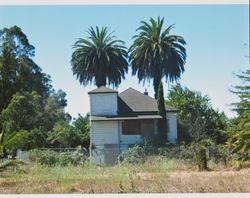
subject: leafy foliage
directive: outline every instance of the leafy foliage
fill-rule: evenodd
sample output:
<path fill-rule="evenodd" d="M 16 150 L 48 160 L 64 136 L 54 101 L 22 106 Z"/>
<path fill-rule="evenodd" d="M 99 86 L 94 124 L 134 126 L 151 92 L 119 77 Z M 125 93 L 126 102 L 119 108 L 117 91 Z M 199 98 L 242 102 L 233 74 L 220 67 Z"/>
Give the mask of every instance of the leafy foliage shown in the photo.
<path fill-rule="evenodd" d="M 229 130 L 231 136 L 228 142 L 228 146 L 236 159 L 239 160 L 245 161 L 250 160 L 250 84 L 249 86 L 250 78 L 250 70 L 248 69 L 247 71 L 242 73 L 241 75 L 236 75 L 242 80 L 243 84 L 244 85 L 238 86 L 236 86 L 234 91 L 232 92 L 238 95 L 240 99 L 240 102 L 233 104 L 235 108 L 234 110 L 238 113 L 238 117 L 234 120 Z"/>
<path fill-rule="evenodd" d="M 26 91 L 30 92 L 35 91 L 41 96 L 44 97 L 48 96 L 51 90 L 50 78 L 47 74 L 43 73 L 41 69 L 32 59 L 35 54 L 35 48 L 29 42 L 26 36 L 19 27 L 15 26 L 9 28 L 5 28 L 0 30 L 0 91 L 0 112 L 7 107 L 14 94 L 21 91 Z"/>
<path fill-rule="evenodd" d="M 62 166 L 74 165 L 74 166 L 78 165 L 84 161 L 84 159 L 82 155 L 80 153 L 76 151 L 72 152 L 66 152 L 60 153 L 50 150 L 41 150 L 35 149 L 31 151 L 30 152 L 30 158 L 31 160 L 39 163 L 42 165 L 53 166 L 57 165 Z"/>
<path fill-rule="evenodd" d="M 142 163 L 144 162 L 146 158 L 145 159 L 146 155 L 146 152 L 144 147 L 140 145 L 134 145 L 133 147 L 127 148 L 129 149 L 121 153 L 118 157 L 118 161 L 121 163 L 130 163 L 135 164 Z"/>
<path fill-rule="evenodd" d="M 6 141 L 5 141 L 3 145 L 5 146 L 6 151 L 14 156 L 17 150 L 18 149 L 27 149 L 31 148 L 32 142 L 32 138 L 29 133 L 29 132 L 25 130 L 21 130 L 19 131 L 14 133 L 10 135 Z"/>
<path fill-rule="evenodd" d="M 183 87 L 179 84 L 177 84 L 171 88 L 168 95 L 166 103 L 179 109 L 178 118 L 178 126 L 179 138 L 178 136 L 179 141 L 191 142 L 192 141 L 199 141 L 203 139 L 211 139 L 217 143 L 223 143 L 227 140 L 226 128 L 228 120 L 227 119 L 223 112 L 221 113 L 215 110 L 211 107 L 210 100 L 207 96 L 202 96 L 200 92 L 192 91 L 185 87 Z"/>
<path fill-rule="evenodd" d="M 115 36 L 112 36 L 112 33 L 108 33 L 107 27 L 102 27 L 100 30 L 97 26 L 96 29 L 90 27 L 88 31 L 89 37 L 86 39 L 80 39 L 74 44 L 73 48 L 75 51 L 73 52 L 71 61 L 73 73 L 77 78 L 81 84 L 85 86 L 89 83 L 94 82 L 97 87 L 104 86 L 107 84 L 112 84 L 117 87 L 125 77 L 128 70 L 127 53 L 126 48 L 123 41 L 115 39 Z"/>
<path fill-rule="evenodd" d="M 17 148 L 23 149 L 27 149 L 43 147 L 50 147 L 59 145 L 66 146 L 76 146 L 82 142 L 81 137 L 79 142 L 78 137 L 84 130 L 79 128 L 75 136 L 74 126 L 70 126 L 71 116 L 64 111 L 67 104 L 66 93 L 61 90 L 56 91 L 52 89 L 50 76 L 42 72 L 42 70 L 33 60 L 35 53 L 35 48 L 29 42 L 26 36 L 19 27 L 15 26 L 10 28 L 5 28 L 0 31 L 0 118 L 0 156 L 10 154 L 14 155 Z"/>
<path fill-rule="evenodd" d="M 53 146 L 54 147 L 70 147 L 71 142 L 70 142 L 73 131 L 72 128 L 67 121 L 58 121 L 60 122 L 56 122 L 53 128 L 51 133 L 49 135 L 47 139 Z"/>
<path fill-rule="evenodd" d="M 73 146 L 81 145 L 85 148 L 89 148 L 90 144 L 90 127 L 89 114 L 83 117 L 83 116 L 79 114 L 77 119 L 72 123 L 74 129 L 75 139 L 74 137 L 74 142 Z"/>
<path fill-rule="evenodd" d="M 61 147 L 65 148 L 70 147 L 75 147 L 80 145 L 85 148 L 89 148 L 90 140 L 89 116 L 87 115 L 83 118 L 79 113 L 79 117 L 72 123 L 72 125 L 67 121 L 60 121 L 56 122 L 52 130 L 48 135 L 47 141 L 50 142 L 52 147 Z"/>
<path fill-rule="evenodd" d="M 23 129 L 29 130 L 35 126 L 37 126 L 39 121 L 39 115 L 42 109 L 42 101 L 40 96 L 34 91 L 33 92 L 15 93 L 17 94 L 13 95 L 12 99 L 7 107 L 2 111 L 1 116 L 3 131 L 4 131 L 9 134 L 10 134 L 15 131 L 17 131 Z"/>
<path fill-rule="evenodd" d="M 1 159 L 0 164 L 0 172 L 5 171 L 9 169 L 13 170 L 13 169 L 17 170 L 15 169 L 21 170 L 21 165 L 22 167 L 25 163 L 23 161 L 15 160 L 6 160 L 2 161 Z"/>
<path fill-rule="evenodd" d="M 236 103 L 233 104 L 235 108 L 233 109 L 239 114 L 237 115 L 242 115 L 245 113 L 249 113 L 250 109 L 250 69 L 248 69 L 244 72 L 241 73 L 243 74 L 236 75 L 238 78 L 242 80 L 242 85 L 235 86 L 234 88 L 235 89 L 231 91 L 236 94 L 237 94 L 240 99 L 240 102 Z"/>
<path fill-rule="evenodd" d="M 184 39 L 180 36 L 174 35 L 170 35 L 170 31 L 174 28 L 174 24 L 170 26 L 165 29 L 163 29 L 164 18 L 161 19 L 158 17 L 157 21 L 150 17 L 150 23 L 143 21 L 141 23 L 142 25 L 136 30 L 140 32 L 133 37 L 134 41 L 129 50 L 130 54 L 130 58 L 132 69 L 132 75 L 137 75 L 139 82 L 146 79 L 148 80 L 153 79 L 153 82 L 155 94 L 155 98 L 157 99 L 157 94 L 158 88 L 162 78 L 165 76 L 167 82 L 168 81 L 173 82 L 179 79 L 181 75 L 184 71 L 184 66 L 186 58 L 186 51 L 184 47 L 186 43 Z"/>

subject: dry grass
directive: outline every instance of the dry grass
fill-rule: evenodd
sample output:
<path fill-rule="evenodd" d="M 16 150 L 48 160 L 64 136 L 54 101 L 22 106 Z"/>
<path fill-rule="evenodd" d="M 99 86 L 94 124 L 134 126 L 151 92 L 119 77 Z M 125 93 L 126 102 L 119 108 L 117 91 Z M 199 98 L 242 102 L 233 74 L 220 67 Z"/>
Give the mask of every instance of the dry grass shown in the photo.
<path fill-rule="evenodd" d="M 155 157 L 151 157 L 146 163 L 139 165 L 120 165 L 109 167 L 99 167 L 93 166 L 91 167 L 87 164 L 75 167 L 71 166 L 67 167 L 49 167 L 37 165 L 30 165 L 29 169 L 27 173 L 13 172 L 5 172 L 0 174 L 0 193 L 48 193 L 107 193 L 130 192 L 157 193 L 169 192 L 173 193 L 208 192 L 250 192 L 250 168 L 237 171 L 229 168 L 225 169 L 219 168 L 213 171 L 205 172 L 198 172 L 182 162 L 174 160 L 168 160 Z"/>

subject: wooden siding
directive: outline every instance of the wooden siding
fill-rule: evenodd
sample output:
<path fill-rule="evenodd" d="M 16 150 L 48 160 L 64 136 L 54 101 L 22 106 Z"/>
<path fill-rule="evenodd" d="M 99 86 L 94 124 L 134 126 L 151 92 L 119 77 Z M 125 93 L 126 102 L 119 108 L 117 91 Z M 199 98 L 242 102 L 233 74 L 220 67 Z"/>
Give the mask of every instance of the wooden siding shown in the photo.
<path fill-rule="evenodd" d="M 175 113 L 167 113 L 168 127 L 168 141 L 171 143 L 176 143 L 177 141 L 177 117 L 176 119 L 177 114 Z"/>
<path fill-rule="evenodd" d="M 93 145 L 97 145 L 112 144 L 117 144 L 119 143 L 118 138 L 118 121 L 99 121 L 97 122 L 92 122 L 91 127 L 91 135 L 92 141 L 91 141 Z"/>
<path fill-rule="evenodd" d="M 101 94 L 90 94 L 90 114 L 93 115 L 117 115 L 117 105 L 117 93 L 107 93 L 103 94 L 103 93 Z"/>
<path fill-rule="evenodd" d="M 118 121 L 99 121 L 97 122 L 91 122 L 91 137 L 90 135 L 91 140 L 90 140 L 92 145 L 95 146 L 91 150 L 91 159 L 94 164 L 100 165 L 109 163 L 116 158 L 119 152 L 118 151 L 119 144 L 118 127 Z M 108 148 L 111 146 L 112 144 L 112 148 Z"/>

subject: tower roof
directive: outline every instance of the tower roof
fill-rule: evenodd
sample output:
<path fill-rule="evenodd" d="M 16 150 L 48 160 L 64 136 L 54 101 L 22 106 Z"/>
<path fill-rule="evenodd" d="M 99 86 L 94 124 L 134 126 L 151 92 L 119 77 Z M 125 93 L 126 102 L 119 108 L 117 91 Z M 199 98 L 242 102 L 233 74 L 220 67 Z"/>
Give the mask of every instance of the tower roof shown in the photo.
<path fill-rule="evenodd" d="M 118 93 L 118 91 L 111 89 L 105 86 L 100 86 L 102 87 L 99 87 L 87 93 L 90 94 L 105 93 Z"/>

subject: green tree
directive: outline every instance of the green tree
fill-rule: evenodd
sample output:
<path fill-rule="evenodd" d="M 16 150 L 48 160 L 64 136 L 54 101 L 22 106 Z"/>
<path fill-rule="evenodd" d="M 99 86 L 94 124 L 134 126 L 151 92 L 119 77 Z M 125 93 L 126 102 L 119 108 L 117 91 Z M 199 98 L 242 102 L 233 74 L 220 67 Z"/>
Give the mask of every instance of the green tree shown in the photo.
<path fill-rule="evenodd" d="M 35 48 L 29 42 L 26 36 L 19 27 L 15 26 L 9 28 L 0 29 L 0 113 L 0 155 L 15 152 L 17 148 L 27 149 L 48 146 L 49 144 L 46 140 L 49 132 L 54 128 L 55 123 L 65 121 L 69 122 L 71 118 L 64 110 L 67 104 L 66 93 L 61 90 L 56 92 L 52 89 L 50 76 L 42 72 L 42 70 L 33 60 L 35 53 Z"/>
<path fill-rule="evenodd" d="M 190 90 L 186 87 L 183 87 L 179 84 L 177 84 L 171 88 L 168 95 L 167 100 L 167 104 L 174 106 L 179 109 L 178 118 L 178 131 L 179 135 L 178 140 L 188 142 L 194 141 L 198 141 L 209 138 L 210 139 L 217 143 L 223 143 L 227 140 L 226 128 L 228 121 L 226 117 L 223 112 L 219 112 L 213 109 L 210 103 L 210 99 L 206 95 L 204 96 L 199 92 Z"/>
<path fill-rule="evenodd" d="M 228 145 L 237 160 L 249 160 L 250 158 L 250 69 L 248 69 L 240 75 L 236 75 L 242 80 L 242 85 L 236 86 L 232 92 L 238 95 L 240 99 L 239 103 L 234 103 L 234 110 L 238 113 L 238 117 L 234 119 L 232 124 L 229 130 L 231 136 L 228 142 Z"/>
<path fill-rule="evenodd" d="M 22 129 L 27 130 L 37 127 L 38 122 L 39 124 L 40 115 L 39 115 L 42 110 L 42 101 L 40 96 L 34 91 L 30 93 L 28 92 L 18 93 L 13 96 L 11 101 L 7 107 L 2 111 L 1 115 L 2 129 L 6 134 L 10 134 L 13 132 L 18 131 Z"/>
<path fill-rule="evenodd" d="M 46 97 L 50 94 L 51 88 L 50 82 L 50 78 L 47 74 L 43 73 L 41 69 L 32 59 L 35 54 L 35 48 L 29 42 L 26 36 L 19 27 L 15 26 L 9 28 L 5 28 L 0 30 L 0 102 L 0 112 L 7 107 L 14 94 L 20 91 L 26 91 L 30 92 L 35 91 L 42 97 Z"/>
<path fill-rule="evenodd" d="M 115 39 L 116 37 L 109 33 L 107 27 L 102 27 L 100 30 L 97 26 L 95 30 L 91 26 L 88 31 L 89 37 L 86 39 L 81 38 L 76 41 L 73 47 L 74 50 L 71 61 L 73 73 L 77 78 L 81 84 L 85 86 L 90 83 L 94 82 L 97 87 L 104 86 L 107 84 L 112 84 L 117 87 L 125 77 L 128 70 L 127 53 L 126 48 L 123 41 Z"/>
<path fill-rule="evenodd" d="M 166 116 L 165 104 L 164 95 L 163 87 L 162 83 L 159 84 L 158 93 L 158 100 L 157 98 L 158 112 L 160 116 L 161 114 L 162 118 L 160 121 L 160 125 L 161 137 L 162 144 L 164 144 L 167 140 L 167 133 Z"/>
<path fill-rule="evenodd" d="M 1 112 L 0 118 L 2 125 L 2 129 L 1 133 L 2 139 L 0 143 L 1 147 L 1 154 L 7 154 L 3 153 L 5 148 L 7 152 L 13 154 L 18 148 L 23 149 L 27 149 L 38 146 L 45 142 L 45 138 L 44 137 L 39 129 L 40 117 L 41 119 L 42 102 L 41 97 L 34 91 L 31 93 L 27 92 L 15 94 L 7 107 Z"/>
<path fill-rule="evenodd" d="M 174 25 L 169 26 L 165 29 L 163 29 L 164 18 L 160 19 L 159 16 L 157 21 L 150 17 L 150 24 L 144 21 L 140 22 L 143 24 L 136 31 L 140 31 L 139 34 L 134 36 L 134 40 L 129 50 L 130 54 L 130 58 L 132 69 L 132 75 L 137 75 L 139 82 L 146 79 L 148 80 L 153 79 L 153 83 L 155 94 L 155 99 L 157 99 L 157 94 L 158 88 L 162 78 L 165 76 L 166 81 L 173 82 L 179 79 L 181 75 L 184 71 L 184 66 L 186 58 L 186 51 L 184 47 L 186 43 L 184 39 L 180 36 L 175 35 L 171 35 L 170 32 L 174 27 Z"/>
<path fill-rule="evenodd" d="M 243 161 L 250 160 L 250 117 L 250 113 L 244 113 L 239 119 L 237 125 L 233 125 L 230 130 L 233 132 L 232 135 L 228 141 L 228 145 L 232 153 L 237 160 L 241 160 Z"/>
<path fill-rule="evenodd" d="M 239 116 L 243 115 L 245 113 L 249 113 L 250 109 L 250 69 L 247 69 L 246 71 L 241 74 L 235 75 L 240 79 L 241 79 L 243 84 L 234 87 L 234 90 L 231 91 L 236 94 L 237 94 L 240 99 L 240 102 L 232 104 L 234 105 L 234 109 L 233 110 L 237 112 Z"/>
<path fill-rule="evenodd" d="M 80 114 L 79 117 L 74 121 L 73 121 L 72 125 L 67 121 L 65 120 L 56 122 L 54 126 L 52 131 L 49 134 L 47 141 L 50 142 L 52 147 L 75 147 L 80 145 L 85 148 L 87 149 L 89 148 L 90 136 L 89 117 L 87 114 L 84 118 Z"/>
<path fill-rule="evenodd" d="M 77 146 L 77 145 L 81 145 L 85 148 L 88 149 L 90 144 L 90 129 L 89 114 L 88 114 L 85 116 L 84 117 L 79 114 L 78 118 L 77 118 L 73 123 L 74 132 L 76 137 L 74 141 L 74 145 Z"/>
<path fill-rule="evenodd" d="M 50 131 L 59 131 L 58 123 L 69 124 L 71 119 L 64 111 L 64 107 L 67 102 L 65 98 L 66 95 L 65 92 L 59 91 L 50 96 L 46 100 L 42 100 L 42 97 L 34 91 L 30 93 L 28 92 L 19 92 L 13 95 L 12 99 L 7 107 L 1 112 L 0 118 L 2 125 L 2 131 L 0 134 L 2 136 L 0 144 L 7 148 L 7 152 L 15 153 L 17 146 L 21 149 L 26 149 L 44 147 L 56 145 L 52 142 L 47 140 Z M 64 129 L 63 134 L 66 134 Z M 64 136 L 63 138 L 68 138 Z"/>
<path fill-rule="evenodd" d="M 53 147 L 70 147 L 72 142 L 72 138 L 73 132 L 72 126 L 70 126 L 69 122 L 65 121 L 59 121 L 57 122 L 56 122 L 53 128 L 53 129 L 49 135 L 47 139 L 47 141 L 49 141 Z"/>
<path fill-rule="evenodd" d="M 41 126 L 43 126 L 44 130 L 47 131 L 51 131 L 54 126 L 56 122 L 61 121 L 68 121 L 68 123 L 71 119 L 71 117 L 67 114 L 65 112 L 64 108 L 66 107 L 67 103 L 66 97 L 66 93 L 61 90 L 60 90 L 56 92 L 53 92 L 50 96 L 45 99 L 43 103 L 44 103 L 42 111 L 42 116 L 40 120 Z"/>

